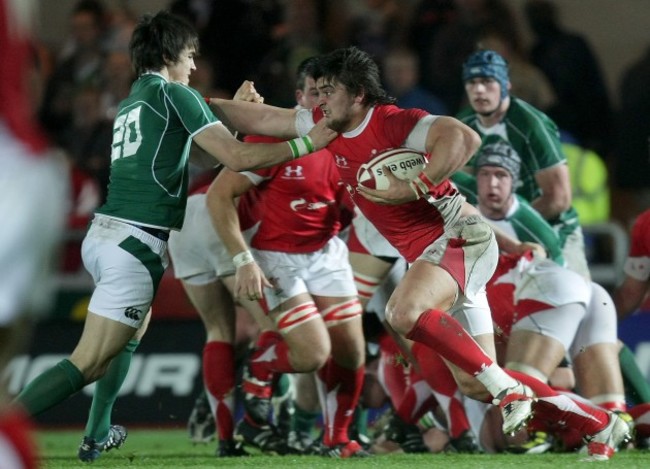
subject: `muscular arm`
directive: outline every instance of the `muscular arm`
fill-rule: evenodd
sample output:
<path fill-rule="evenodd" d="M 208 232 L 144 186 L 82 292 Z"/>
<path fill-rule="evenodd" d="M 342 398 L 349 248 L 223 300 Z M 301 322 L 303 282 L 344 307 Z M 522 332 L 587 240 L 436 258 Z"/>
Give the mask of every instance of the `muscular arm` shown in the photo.
<path fill-rule="evenodd" d="M 535 174 L 535 178 L 542 192 L 541 196 L 532 201 L 531 205 L 547 220 L 554 218 L 571 207 L 572 197 L 569 175 L 567 164 L 558 165 L 539 171 Z"/>
<path fill-rule="evenodd" d="M 480 136 L 472 129 L 453 117 L 440 116 L 431 125 L 427 134 L 425 146 L 427 152 L 431 154 L 431 159 L 423 171 L 435 185 L 439 184 L 465 165 L 478 149 L 481 143 Z"/>
<path fill-rule="evenodd" d="M 288 139 L 296 136 L 295 125 L 295 111 L 263 105 L 263 98 L 259 95 L 250 81 L 244 81 L 231 101 L 211 98 L 212 108 L 221 117 L 225 126 L 215 125 L 208 127 L 194 137 L 194 142 L 208 155 L 232 170 L 237 171 L 256 169 L 282 163 L 293 158 L 293 154 L 287 144 L 257 144 L 253 146 L 241 142 L 231 135 L 235 131 L 282 137 Z M 315 149 L 319 149 L 326 145 L 337 134 L 325 128 L 324 124 L 314 128 L 310 135 Z M 222 108 L 230 109 L 229 116 L 225 115 Z M 200 161 L 206 166 L 205 158 Z M 216 165 L 208 162 L 207 167 Z M 241 125 L 235 126 L 232 121 Z"/>
<path fill-rule="evenodd" d="M 286 142 L 276 143 L 244 143 L 233 137 L 224 125 L 212 125 L 204 129 L 194 137 L 194 142 L 231 170 L 238 171 L 257 169 L 276 165 L 294 159 L 290 147 Z M 328 129 L 323 122 L 319 122 L 309 133 L 315 150 L 322 149 L 335 137 L 336 133 Z M 262 106 L 251 103 L 238 102 L 238 103 Z"/>
<path fill-rule="evenodd" d="M 424 142 L 424 147 L 431 156 L 429 162 L 423 171 L 433 185 L 438 185 L 459 169 L 463 167 L 479 147 L 481 142 L 480 137 L 476 132 L 455 118 L 440 115 L 428 128 Z M 416 196 L 408 181 L 399 180 L 388 171 L 385 172 L 390 184 L 388 190 L 374 190 L 359 184 L 357 189 L 365 197 L 373 202 L 387 204 L 398 204 L 415 200 Z M 422 143 L 421 136 L 413 137 L 419 132 L 415 130 L 407 141 L 407 145 L 414 140 L 419 140 L 419 145 L 414 143 L 413 148 L 421 148 Z"/>
<path fill-rule="evenodd" d="M 213 182 L 208 190 L 206 200 L 212 223 L 228 252 L 233 256 L 248 250 L 248 246 L 241 232 L 236 203 L 236 199 L 254 186 L 248 177 L 224 168 Z M 253 300 L 262 298 L 262 287 L 270 284 L 255 262 L 237 268 L 233 293 L 235 297 Z"/>
<path fill-rule="evenodd" d="M 297 137 L 295 126 L 295 116 L 297 111 L 293 109 L 286 109 L 258 103 L 212 98 L 209 104 L 215 115 L 241 133 L 271 136 L 283 139 L 288 139 Z"/>

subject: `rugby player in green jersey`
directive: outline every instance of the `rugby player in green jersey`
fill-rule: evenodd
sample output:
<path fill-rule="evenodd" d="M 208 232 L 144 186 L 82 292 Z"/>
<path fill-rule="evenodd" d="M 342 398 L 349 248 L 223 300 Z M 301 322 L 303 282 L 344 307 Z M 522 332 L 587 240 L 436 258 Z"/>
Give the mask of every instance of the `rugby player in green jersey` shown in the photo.
<path fill-rule="evenodd" d="M 562 151 L 557 126 L 549 117 L 534 107 L 509 93 L 511 87 L 507 62 L 497 52 L 490 50 L 480 50 L 470 55 L 464 64 L 462 77 L 470 107 L 461 111 L 457 117 L 479 133 L 483 141 L 490 135 L 499 136 L 510 143 L 521 159 L 521 175 L 515 192 L 531 204 L 552 226 L 559 233 L 564 256 L 568 267 L 587 278 L 591 278 L 584 252 L 584 241 L 577 214 L 571 203 L 571 188 L 566 158 Z M 475 157 L 469 163 L 470 168 L 474 166 Z"/>
<path fill-rule="evenodd" d="M 130 44 L 131 61 L 138 77 L 132 86 L 130 95 L 120 104 L 113 128 L 110 181 L 106 203 L 98 209 L 82 245 L 82 254 L 85 267 L 92 275 L 96 286 L 91 298 L 82 336 L 71 355 L 27 384 L 16 400 L 33 416 L 52 407 L 108 373 L 98 384 L 102 405 L 110 409 L 128 369 L 131 357 L 146 327 L 151 304 L 163 273 L 168 264 L 167 241 L 170 230 L 178 230 L 182 227 L 186 205 L 190 148 L 193 141 L 214 158 L 213 164 L 221 163 L 235 171 L 271 166 L 302 156 L 324 147 L 336 134 L 321 124 L 306 136 L 280 143 L 266 144 L 248 144 L 238 141 L 214 115 L 198 92 L 188 86 L 190 75 L 195 68 L 194 57 L 198 52 L 198 35 L 191 25 L 167 12 L 160 12 L 155 15 L 144 15 L 135 28 Z M 125 428 L 89 422 L 89 426 L 103 431 L 85 437 L 79 450 L 80 460 L 93 461 L 104 451 L 121 446 L 126 438 Z M 251 83 L 244 83 L 252 100 L 261 100 Z M 108 421 L 111 416 L 98 411 L 99 420 Z"/>
<path fill-rule="evenodd" d="M 577 384 L 581 395 L 600 407 L 613 412 L 625 412 L 626 406 L 622 375 L 618 360 L 618 349 L 613 301 L 605 289 L 593 282 L 587 282 L 580 275 L 565 268 L 558 234 L 552 228 L 524 199 L 514 193 L 521 169 L 521 159 L 510 144 L 498 136 L 489 136 L 475 156 L 476 180 L 466 173 L 457 173 L 452 179 L 492 226 L 522 242 L 537 243 L 545 248 L 548 260 L 527 254 L 509 255 L 502 256 L 497 271 L 487 288 L 495 326 L 499 331 L 500 342 L 505 345 L 505 366 L 536 377 L 544 382 L 551 381 L 554 385 L 571 389 Z M 510 450 L 518 452 L 541 451 L 549 444 L 537 435 L 528 442 Z M 573 364 L 573 371 L 562 368 L 559 376 L 557 368 L 566 355 Z M 625 425 L 618 424 L 620 438 L 624 436 Z M 560 376 L 571 384 L 556 381 Z"/>

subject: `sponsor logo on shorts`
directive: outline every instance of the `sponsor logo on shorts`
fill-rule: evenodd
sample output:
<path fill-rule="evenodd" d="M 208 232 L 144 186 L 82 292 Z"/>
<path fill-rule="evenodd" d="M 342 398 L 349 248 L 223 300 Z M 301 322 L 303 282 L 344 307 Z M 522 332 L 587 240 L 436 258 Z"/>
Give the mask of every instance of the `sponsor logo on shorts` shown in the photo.
<path fill-rule="evenodd" d="M 139 321 L 141 319 L 142 311 L 136 308 L 132 307 L 129 307 L 125 309 L 124 314 L 127 318 L 135 321 Z"/>

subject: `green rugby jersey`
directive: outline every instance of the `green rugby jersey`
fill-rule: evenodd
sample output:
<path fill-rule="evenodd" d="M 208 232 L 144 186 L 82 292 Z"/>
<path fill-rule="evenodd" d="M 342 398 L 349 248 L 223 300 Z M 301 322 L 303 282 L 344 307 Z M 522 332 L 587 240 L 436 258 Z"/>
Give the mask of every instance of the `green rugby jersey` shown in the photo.
<path fill-rule="evenodd" d="M 481 126 L 476 113 L 470 108 L 462 110 L 457 116 L 460 120 L 478 132 L 484 141 L 488 135 L 498 135 L 509 142 L 522 159 L 520 178 L 515 192 L 530 203 L 541 195 L 541 190 L 535 180 L 535 173 L 541 170 L 561 164 L 566 164 L 566 158 L 562 150 L 557 126 L 547 115 L 525 102 L 511 95 L 511 102 L 502 122 L 488 129 Z M 556 218 L 548 221 L 557 231 L 563 246 L 567 236 L 571 234 L 579 225 L 578 215 L 574 208 L 571 207 Z M 470 159 L 469 165 L 473 166 L 475 158 Z"/>
<path fill-rule="evenodd" d="M 120 103 L 117 115 L 114 121 L 110 176 L 107 200 L 97 213 L 140 224 L 164 228 L 177 229 L 182 228 L 187 198 L 189 150 L 193 136 L 208 126 L 219 122 L 197 91 L 180 83 L 170 82 L 158 73 L 149 73 L 141 76 L 133 85 L 129 97 Z"/>
<path fill-rule="evenodd" d="M 488 222 L 512 237 L 523 242 L 534 242 L 541 245 L 546 249 L 548 258 L 563 266 L 565 265 L 560 238 L 552 226 L 527 202 L 520 195 L 515 195 L 515 199 L 511 208 L 504 218 L 500 220 L 493 220 L 483 216 Z M 478 206 L 477 193 L 477 186 L 475 177 L 467 173 L 460 171 L 451 176 L 452 181 L 470 204 Z"/>

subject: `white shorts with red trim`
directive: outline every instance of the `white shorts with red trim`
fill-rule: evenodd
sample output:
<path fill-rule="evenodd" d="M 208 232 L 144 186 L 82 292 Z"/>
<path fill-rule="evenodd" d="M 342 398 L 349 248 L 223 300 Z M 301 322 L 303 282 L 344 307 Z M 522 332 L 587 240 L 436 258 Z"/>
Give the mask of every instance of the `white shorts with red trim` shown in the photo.
<path fill-rule="evenodd" d="M 221 239 L 215 230 L 210 218 L 206 203 L 206 194 L 194 194 L 188 198 L 184 222 L 181 231 L 171 231 L 168 246 L 174 272 L 175 278 L 183 280 L 194 285 L 200 285 L 209 283 L 220 277 L 234 275 L 236 271 L 231 256 L 225 247 Z M 256 229 L 252 228 L 243 233 L 245 241 L 249 242 Z"/>
<path fill-rule="evenodd" d="M 357 296 L 357 291 L 354 284 L 353 274 L 348 259 L 348 251 L 344 242 L 339 237 L 333 237 L 323 248 L 315 252 L 306 254 L 297 254 L 272 251 L 252 250 L 255 258 L 267 277 L 274 285 L 273 289 L 265 288 L 265 297 L 270 311 L 284 302 L 302 293 L 307 293 L 318 296 L 340 297 Z"/>

